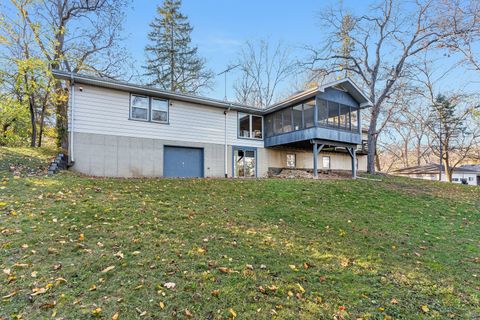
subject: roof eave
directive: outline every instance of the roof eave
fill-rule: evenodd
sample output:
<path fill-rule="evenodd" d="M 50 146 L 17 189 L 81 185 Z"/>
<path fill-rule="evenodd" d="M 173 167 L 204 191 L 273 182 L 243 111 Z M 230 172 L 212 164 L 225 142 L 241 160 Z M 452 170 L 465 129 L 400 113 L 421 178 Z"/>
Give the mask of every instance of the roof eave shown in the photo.
<path fill-rule="evenodd" d="M 106 80 L 98 78 L 76 74 L 72 74 L 67 72 L 54 70 L 52 73 L 55 78 L 62 80 L 67 80 L 76 82 L 80 84 L 92 85 L 140 94 L 149 95 L 161 98 L 193 103 L 225 109 L 230 109 L 257 114 L 262 114 L 263 110 L 255 108 L 227 102 L 207 98 L 176 93 L 127 83 L 110 80 Z"/>

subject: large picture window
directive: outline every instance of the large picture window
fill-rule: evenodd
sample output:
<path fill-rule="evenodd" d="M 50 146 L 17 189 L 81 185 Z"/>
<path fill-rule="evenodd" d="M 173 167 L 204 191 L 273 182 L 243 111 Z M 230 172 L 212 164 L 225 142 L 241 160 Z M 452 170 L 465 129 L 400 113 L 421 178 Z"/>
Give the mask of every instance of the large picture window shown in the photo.
<path fill-rule="evenodd" d="M 148 97 L 139 95 L 131 94 L 130 99 L 130 119 L 135 120 L 147 121 L 163 123 L 168 123 L 169 119 L 169 101 L 164 99 Z"/>
<path fill-rule="evenodd" d="M 238 116 L 238 136 L 244 138 L 263 139 L 263 117 L 249 114 L 239 113 Z"/>

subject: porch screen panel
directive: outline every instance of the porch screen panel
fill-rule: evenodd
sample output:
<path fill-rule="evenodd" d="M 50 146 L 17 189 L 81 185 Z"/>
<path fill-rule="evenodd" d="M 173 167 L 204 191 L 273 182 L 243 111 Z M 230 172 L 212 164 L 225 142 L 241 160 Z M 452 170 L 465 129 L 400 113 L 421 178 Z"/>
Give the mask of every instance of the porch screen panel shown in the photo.
<path fill-rule="evenodd" d="M 266 136 L 268 137 L 272 136 L 274 132 L 273 127 L 274 115 L 272 114 L 265 116 L 266 132 Z"/>
<path fill-rule="evenodd" d="M 303 111 L 303 107 L 300 103 L 300 105 L 297 105 L 292 108 L 293 124 L 292 123 L 294 131 L 295 130 L 299 130 L 303 129 L 302 117 Z"/>
<path fill-rule="evenodd" d="M 320 99 L 317 100 L 318 112 L 318 123 L 321 125 L 327 125 L 328 123 L 328 112 L 327 101 Z"/>
<path fill-rule="evenodd" d="M 339 104 L 334 102 L 329 101 L 327 102 L 328 108 L 328 126 L 334 127 L 338 127 L 339 123 Z"/>
<path fill-rule="evenodd" d="M 350 130 L 350 107 L 346 105 L 340 104 L 339 119 L 340 127 L 341 129 Z"/>
<path fill-rule="evenodd" d="M 292 108 L 287 108 L 282 111 L 283 128 L 283 132 L 291 132 L 292 130 Z"/>
<path fill-rule="evenodd" d="M 351 130 L 354 131 L 358 131 L 358 109 L 352 107 L 351 110 Z"/>
<path fill-rule="evenodd" d="M 311 100 L 303 104 L 304 108 L 304 118 L 305 128 L 309 128 L 314 126 L 315 124 L 315 117 L 314 110 L 315 100 Z"/>
<path fill-rule="evenodd" d="M 274 132 L 275 134 L 279 134 L 283 132 L 282 121 L 282 113 L 280 112 L 276 112 L 273 114 L 274 118 Z"/>

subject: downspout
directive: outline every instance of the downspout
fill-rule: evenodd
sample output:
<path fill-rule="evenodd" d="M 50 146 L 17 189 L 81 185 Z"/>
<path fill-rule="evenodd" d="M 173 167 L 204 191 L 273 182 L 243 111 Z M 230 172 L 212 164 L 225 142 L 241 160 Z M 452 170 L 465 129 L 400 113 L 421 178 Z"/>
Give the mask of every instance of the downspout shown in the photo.
<path fill-rule="evenodd" d="M 70 88 L 70 94 L 71 92 L 70 101 L 70 113 L 71 111 L 70 118 L 70 135 L 69 154 L 69 161 L 72 165 L 74 162 L 74 117 L 75 95 L 75 85 L 74 81 L 73 72 L 71 73 Z"/>
<path fill-rule="evenodd" d="M 227 131 L 227 115 L 230 110 L 230 107 L 224 111 L 224 115 L 225 117 L 224 122 L 225 120 L 224 129 L 224 151 L 225 155 L 224 168 L 224 174 L 225 178 L 228 178 L 228 150 Z"/>

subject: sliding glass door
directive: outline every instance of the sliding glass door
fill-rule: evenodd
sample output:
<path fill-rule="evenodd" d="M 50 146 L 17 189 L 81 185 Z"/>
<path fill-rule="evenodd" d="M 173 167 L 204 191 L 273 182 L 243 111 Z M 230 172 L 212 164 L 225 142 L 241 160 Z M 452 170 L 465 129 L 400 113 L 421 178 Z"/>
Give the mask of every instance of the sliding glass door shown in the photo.
<path fill-rule="evenodd" d="M 254 148 L 242 147 L 234 147 L 233 157 L 234 173 L 234 177 L 239 177 L 252 178 L 256 177 L 256 151 Z"/>

